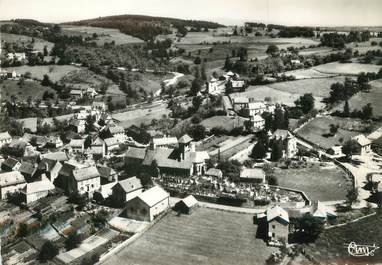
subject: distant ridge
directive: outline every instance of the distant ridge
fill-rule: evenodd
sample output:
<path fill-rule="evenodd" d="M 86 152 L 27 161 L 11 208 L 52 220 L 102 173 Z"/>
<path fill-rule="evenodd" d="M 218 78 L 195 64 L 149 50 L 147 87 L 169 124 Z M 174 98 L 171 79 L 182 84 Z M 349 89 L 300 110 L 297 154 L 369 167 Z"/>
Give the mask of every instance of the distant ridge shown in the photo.
<path fill-rule="evenodd" d="M 162 34 L 167 34 L 171 33 L 170 26 L 171 25 L 177 28 L 191 27 L 199 29 L 210 28 L 215 29 L 219 27 L 226 27 L 218 23 L 199 20 L 185 20 L 176 18 L 148 16 L 144 15 L 119 15 L 115 16 L 109 16 L 77 21 L 61 23 L 67 25 L 89 26 L 98 27 L 119 29 L 123 33 L 146 40 L 152 40 L 156 36 Z"/>

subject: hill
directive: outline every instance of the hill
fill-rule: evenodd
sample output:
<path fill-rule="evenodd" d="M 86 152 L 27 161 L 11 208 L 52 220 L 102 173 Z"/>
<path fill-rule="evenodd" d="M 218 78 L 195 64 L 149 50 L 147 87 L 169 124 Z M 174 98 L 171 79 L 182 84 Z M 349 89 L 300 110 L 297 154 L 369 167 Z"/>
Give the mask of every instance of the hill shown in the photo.
<path fill-rule="evenodd" d="M 225 27 L 222 25 L 214 22 L 194 20 L 187 20 L 164 17 L 158 17 L 139 15 L 120 15 L 116 16 L 110 16 L 72 22 L 62 23 L 66 25 L 90 26 L 95 27 L 110 28 L 119 29 L 123 33 L 145 40 L 152 40 L 156 36 L 162 34 L 167 34 L 171 33 L 171 26 L 180 29 L 187 27 L 195 28 L 197 30 L 201 30 L 205 28 L 210 28 L 215 29 L 219 27 Z"/>

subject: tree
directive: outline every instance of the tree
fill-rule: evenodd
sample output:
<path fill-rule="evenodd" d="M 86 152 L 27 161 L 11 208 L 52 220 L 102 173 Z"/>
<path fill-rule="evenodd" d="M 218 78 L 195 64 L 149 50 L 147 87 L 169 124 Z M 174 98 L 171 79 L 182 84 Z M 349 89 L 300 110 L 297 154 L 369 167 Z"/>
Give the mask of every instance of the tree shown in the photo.
<path fill-rule="evenodd" d="M 255 145 L 252 150 L 251 155 L 254 159 L 262 159 L 266 157 L 267 147 L 265 143 L 263 141 L 259 140 Z"/>
<path fill-rule="evenodd" d="M 221 162 L 220 162 L 217 167 L 218 169 L 222 170 L 223 174 L 223 176 L 227 177 L 231 181 L 239 181 L 240 176 L 241 164 L 236 160 L 225 160 Z"/>
<path fill-rule="evenodd" d="M 305 241 L 314 242 L 323 231 L 324 229 L 324 222 L 317 218 L 315 218 L 310 214 L 309 213 L 305 215 L 299 221 L 299 228 L 302 233 L 303 233 Z"/>
<path fill-rule="evenodd" d="M 199 56 L 195 58 L 194 63 L 195 64 L 197 65 L 201 64 L 202 61 L 200 57 Z"/>
<path fill-rule="evenodd" d="M 346 200 L 348 204 L 349 207 L 351 207 L 351 205 L 355 202 L 357 202 L 359 196 L 359 192 L 358 188 L 353 187 L 353 188 L 349 190 L 346 196 L 347 200 Z"/>
<path fill-rule="evenodd" d="M 48 50 L 46 45 L 45 45 L 43 50 L 43 54 L 44 56 L 48 56 L 49 55 Z"/>
<path fill-rule="evenodd" d="M 273 131 L 277 130 L 278 129 L 284 129 L 285 120 L 284 119 L 284 112 L 282 108 L 278 106 L 275 110 L 274 118 L 273 123 Z"/>
<path fill-rule="evenodd" d="M 82 240 L 81 241 L 81 236 L 75 232 L 71 232 L 73 233 L 70 233 L 65 241 L 65 247 L 67 251 L 71 250 L 78 247 L 80 244 Z"/>
<path fill-rule="evenodd" d="M 284 112 L 284 118 L 283 129 L 284 129 L 288 130 L 289 128 L 289 112 L 287 108 L 286 108 Z"/>
<path fill-rule="evenodd" d="M 25 223 L 20 223 L 18 227 L 17 234 L 18 237 L 26 237 L 28 234 L 28 225 Z"/>
<path fill-rule="evenodd" d="M 344 105 L 343 114 L 344 117 L 349 117 L 350 115 L 350 110 L 348 101 L 346 101 Z"/>
<path fill-rule="evenodd" d="M 43 76 L 43 80 L 41 81 L 41 85 L 44 86 L 51 86 L 52 84 L 52 83 L 48 75 L 46 74 Z"/>
<path fill-rule="evenodd" d="M 281 159 L 283 154 L 282 147 L 282 142 L 280 141 L 275 141 L 272 145 L 271 160 L 273 161 L 277 161 Z"/>
<path fill-rule="evenodd" d="M 278 46 L 277 46 L 273 44 L 269 45 L 266 51 L 266 55 L 267 54 L 271 56 L 274 57 L 279 55 L 279 50 Z"/>
<path fill-rule="evenodd" d="M 192 82 L 190 90 L 190 94 L 194 96 L 196 96 L 201 89 L 201 85 L 202 81 L 198 78 L 195 78 Z"/>
<path fill-rule="evenodd" d="M 338 130 L 339 126 L 334 124 L 330 124 L 329 128 L 331 136 L 335 136 Z"/>
<path fill-rule="evenodd" d="M 358 153 L 360 148 L 356 140 L 348 140 L 342 147 L 342 151 L 346 156 L 349 159 L 351 159 L 353 154 Z"/>
<path fill-rule="evenodd" d="M 295 102 L 296 107 L 302 108 L 300 109 L 306 114 L 310 112 L 310 111 L 314 109 L 314 102 L 315 100 L 312 94 L 310 93 L 306 94 L 305 94 L 302 96 L 297 100 Z"/>
<path fill-rule="evenodd" d="M 225 60 L 224 69 L 228 71 L 229 70 L 232 68 L 232 63 L 229 56 L 227 54 L 227 56 Z"/>
<path fill-rule="evenodd" d="M 362 119 L 363 119 L 367 120 L 371 118 L 373 114 L 373 108 L 371 104 L 372 103 L 369 103 L 363 107 L 362 110 Z"/>
<path fill-rule="evenodd" d="M 54 258 L 59 252 L 58 248 L 52 243 L 52 242 L 48 241 L 43 244 L 39 253 L 38 259 L 43 262 L 45 262 Z"/>
<path fill-rule="evenodd" d="M 204 138 L 206 134 L 206 129 L 203 125 L 199 124 L 195 125 L 193 125 L 188 128 L 187 133 L 196 141 L 200 141 L 198 140 L 204 139 Z"/>

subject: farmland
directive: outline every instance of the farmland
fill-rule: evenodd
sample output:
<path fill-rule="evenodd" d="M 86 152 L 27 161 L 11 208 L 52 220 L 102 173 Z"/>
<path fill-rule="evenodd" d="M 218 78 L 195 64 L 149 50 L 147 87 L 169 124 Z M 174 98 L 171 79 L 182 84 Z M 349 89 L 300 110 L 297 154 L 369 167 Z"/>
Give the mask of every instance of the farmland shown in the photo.
<path fill-rule="evenodd" d="M 232 130 L 233 128 L 243 126 L 245 119 L 240 117 L 235 118 L 237 117 L 219 116 L 213 116 L 215 117 L 208 118 L 202 121 L 201 124 L 207 128 L 211 129 L 215 127 L 220 127 L 228 131 Z"/>
<path fill-rule="evenodd" d="M 381 66 L 374 65 L 370 64 L 352 63 L 346 63 L 332 62 L 334 63 L 329 63 L 317 66 L 312 69 L 314 69 L 320 72 L 324 73 L 333 74 L 352 75 L 356 75 L 362 72 L 372 72 L 377 73 L 381 68 Z"/>
<path fill-rule="evenodd" d="M 352 137 L 362 133 L 366 128 L 367 124 L 359 120 L 347 118 L 343 118 L 326 116 L 327 117 L 318 117 L 312 120 L 298 130 L 297 134 L 303 138 L 321 147 L 322 148 L 327 149 L 335 145 L 339 145 Z M 329 136 L 330 129 L 330 124 L 334 124 L 339 126 L 338 131 L 335 136 Z"/>
<path fill-rule="evenodd" d="M 285 72 L 284 74 L 288 76 L 292 75 L 297 79 L 303 79 L 322 78 L 326 78 L 336 76 L 335 74 L 329 74 L 320 72 L 312 68 L 307 68 L 309 69 L 301 69 L 289 71 Z"/>
<path fill-rule="evenodd" d="M 351 186 L 351 181 L 346 179 L 346 173 L 332 163 L 328 163 L 324 165 L 320 165 L 319 163 L 311 163 L 303 168 L 276 169 L 275 174 L 277 177 L 280 186 L 301 190 L 305 192 L 309 199 L 316 201 L 318 200 L 323 201 L 345 200 L 347 192 Z"/>
<path fill-rule="evenodd" d="M 116 45 L 129 44 L 140 44 L 145 43 L 141 39 L 122 33 L 118 29 L 104 28 L 97 27 L 79 26 L 63 26 L 62 29 L 63 34 L 68 35 L 82 36 L 84 38 L 93 36 L 95 33 L 97 37 L 93 40 L 99 45 L 104 45 L 105 42 L 109 43 L 114 41 Z"/>
<path fill-rule="evenodd" d="M 307 79 L 292 81 L 285 82 L 275 83 L 269 85 L 259 86 L 249 86 L 245 92 L 235 94 L 234 96 L 243 96 L 252 97 L 258 100 L 263 100 L 266 98 L 270 98 L 272 103 L 280 103 L 288 105 L 293 106 L 295 101 L 301 96 L 306 93 L 312 93 L 315 98 L 315 106 L 318 110 L 325 106 L 322 100 L 329 95 L 330 90 L 330 86 L 334 83 L 343 81 L 345 77 L 340 76 L 336 77 L 324 78 L 311 79 Z"/>
<path fill-rule="evenodd" d="M 34 39 L 33 48 L 36 50 L 43 52 L 44 46 L 47 46 L 48 51 L 49 51 L 53 48 L 54 44 L 45 40 L 37 38 L 33 38 L 28 36 L 22 35 L 11 34 L 5 33 L 1 33 L 2 42 L 3 41 L 10 43 L 15 43 L 19 45 L 25 45 L 30 44 L 32 43 L 32 39 Z"/>
<path fill-rule="evenodd" d="M 349 107 L 351 111 L 355 110 L 356 109 L 361 110 L 363 106 L 370 102 L 373 108 L 373 116 L 376 117 L 381 117 L 382 115 L 382 81 L 381 79 L 370 82 L 371 87 L 372 87 L 370 91 L 364 92 L 360 92 L 355 95 L 349 99 Z M 341 104 L 335 109 L 342 111 L 343 109 L 343 104 Z"/>
<path fill-rule="evenodd" d="M 162 220 L 140 238 L 104 262 L 104 264 L 121 264 L 127 261 L 131 264 L 163 264 L 167 265 L 176 264 L 235 264 L 239 265 L 244 264 L 265 264 L 265 261 L 275 249 L 267 246 L 262 240 L 256 238 L 256 227 L 253 223 L 253 215 L 221 211 L 203 208 L 198 208 L 190 215 L 185 215 L 177 216 L 175 213 L 171 212 Z"/>
<path fill-rule="evenodd" d="M 42 86 L 41 86 L 39 82 L 33 81 L 25 81 L 24 85 L 21 88 L 18 84 L 18 81 L 12 80 L 4 80 L 0 82 L 1 92 L 1 99 L 4 100 L 10 100 L 12 95 L 13 95 L 19 100 L 27 100 L 31 96 L 32 100 L 41 99 L 45 91 L 47 91 L 54 94 L 57 93 L 52 89 L 48 87 Z"/>
<path fill-rule="evenodd" d="M 362 245 L 362 244 L 371 245 L 375 244 L 378 246 L 382 246 L 382 238 L 381 236 L 382 232 L 380 223 L 382 222 L 382 213 L 377 213 L 377 214 L 354 223 L 348 224 L 344 226 L 326 230 L 322 233 L 316 242 L 307 247 L 306 252 L 310 254 L 320 262 L 334 264 L 378 264 L 382 259 L 382 252 L 380 249 L 376 250 L 373 256 L 363 257 L 351 257 L 348 252 L 347 247 L 350 242 L 355 242 Z"/>
<path fill-rule="evenodd" d="M 59 80 L 72 71 L 78 70 L 79 68 L 75 66 L 69 65 L 60 65 L 46 66 L 48 65 L 42 66 L 29 66 L 26 65 L 18 67 L 7 68 L 4 70 L 11 71 L 15 70 L 18 74 L 25 74 L 26 72 L 30 72 L 33 79 L 34 78 L 40 80 L 42 80 L 44 75 L 47 74 L 52 81 L 55 82 L 59 81 Z"/>

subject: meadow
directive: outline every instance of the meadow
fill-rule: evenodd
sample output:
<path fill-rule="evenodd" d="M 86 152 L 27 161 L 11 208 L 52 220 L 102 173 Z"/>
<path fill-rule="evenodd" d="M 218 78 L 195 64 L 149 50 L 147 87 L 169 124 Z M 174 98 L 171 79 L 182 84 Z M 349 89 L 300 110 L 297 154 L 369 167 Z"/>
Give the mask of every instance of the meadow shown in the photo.
<path fill-rule="evenodd" d="M 10 43 L 16 43 L 19 45 L 25 45 L 30 44 L 32 43 L 32 39 L 34 39 L 33 48 L 36 50 L 43 52 L 45 46 L 47 46 L 48 52 L 50 52 L 54 45 L 54 44 L 45 40 L 38 38 L 33 38 L 29 36 L 24 35 L 20 35 L 5 33 L 1 33 L 2 42 L 3 41 Z"/>
<path fill-rule="evenodd" d="M 125 248 L 108 259 L 102 264 L 121 264 L 127 261 L 131 264 L 136 264 L 175 265 L 181 264 L 185 265 L 192 264 L 235 264 L 239 265 L 250 264 L 265 264 L 265 260 L 277 249 L 268 246 L 260 239 L 256 238 L 256 234 L 257 226 L 253 224 L 253 215 L 222 211 L 204 208 L 198 208 L 190 215 L 184 215 L 178 216 L 175 212 L 171 212 L 155 225 L 141 237 Z"/>
<path fill-rule="evenodd" d="M 352 75 L 357 75 L 362 72 L 372 72 L 377 73 L 381 68 L 381 66 L 371 64 L 351 63 L 346 63 L 332 62 L 334 63 L 329 63 L 317 66 L 312 69 L 314 69 L 320 72 L 325 73 L 331 74 Z"/>
<path fill-rule="evenodd" d="M 34 100 L 40 99 L 41 100 L 44 93 L 46 91 L 55 95 L 57 93 L 53 89 L 43 86 L 38 82 L 34 81 L 25 81 L 24 85 L 20 86 L 16 80 L 3 80 L 0 82 L 1 92 L 1 100 L 10 100 L 13 94 L 18 100 L 26 101 L 30 96 Z"/>
<path fill-rule="evenodd" d="M 52 65 L 32 66 L 25 65 L 17 67 L 3 68 L 8 71 L 12 71 L 15 70 L 17 74 L 26 74 L 24 73 L 29 72 L 31 73 L 31 77 L 35 79 L 42 80 L 44 75 L 47 74 L 49 77 L 51 81 L 56 82 L 60 80 L 69 73 L 73 71 L 76 71 L 80 69 L 79 67 L 70 65 Z"/>

